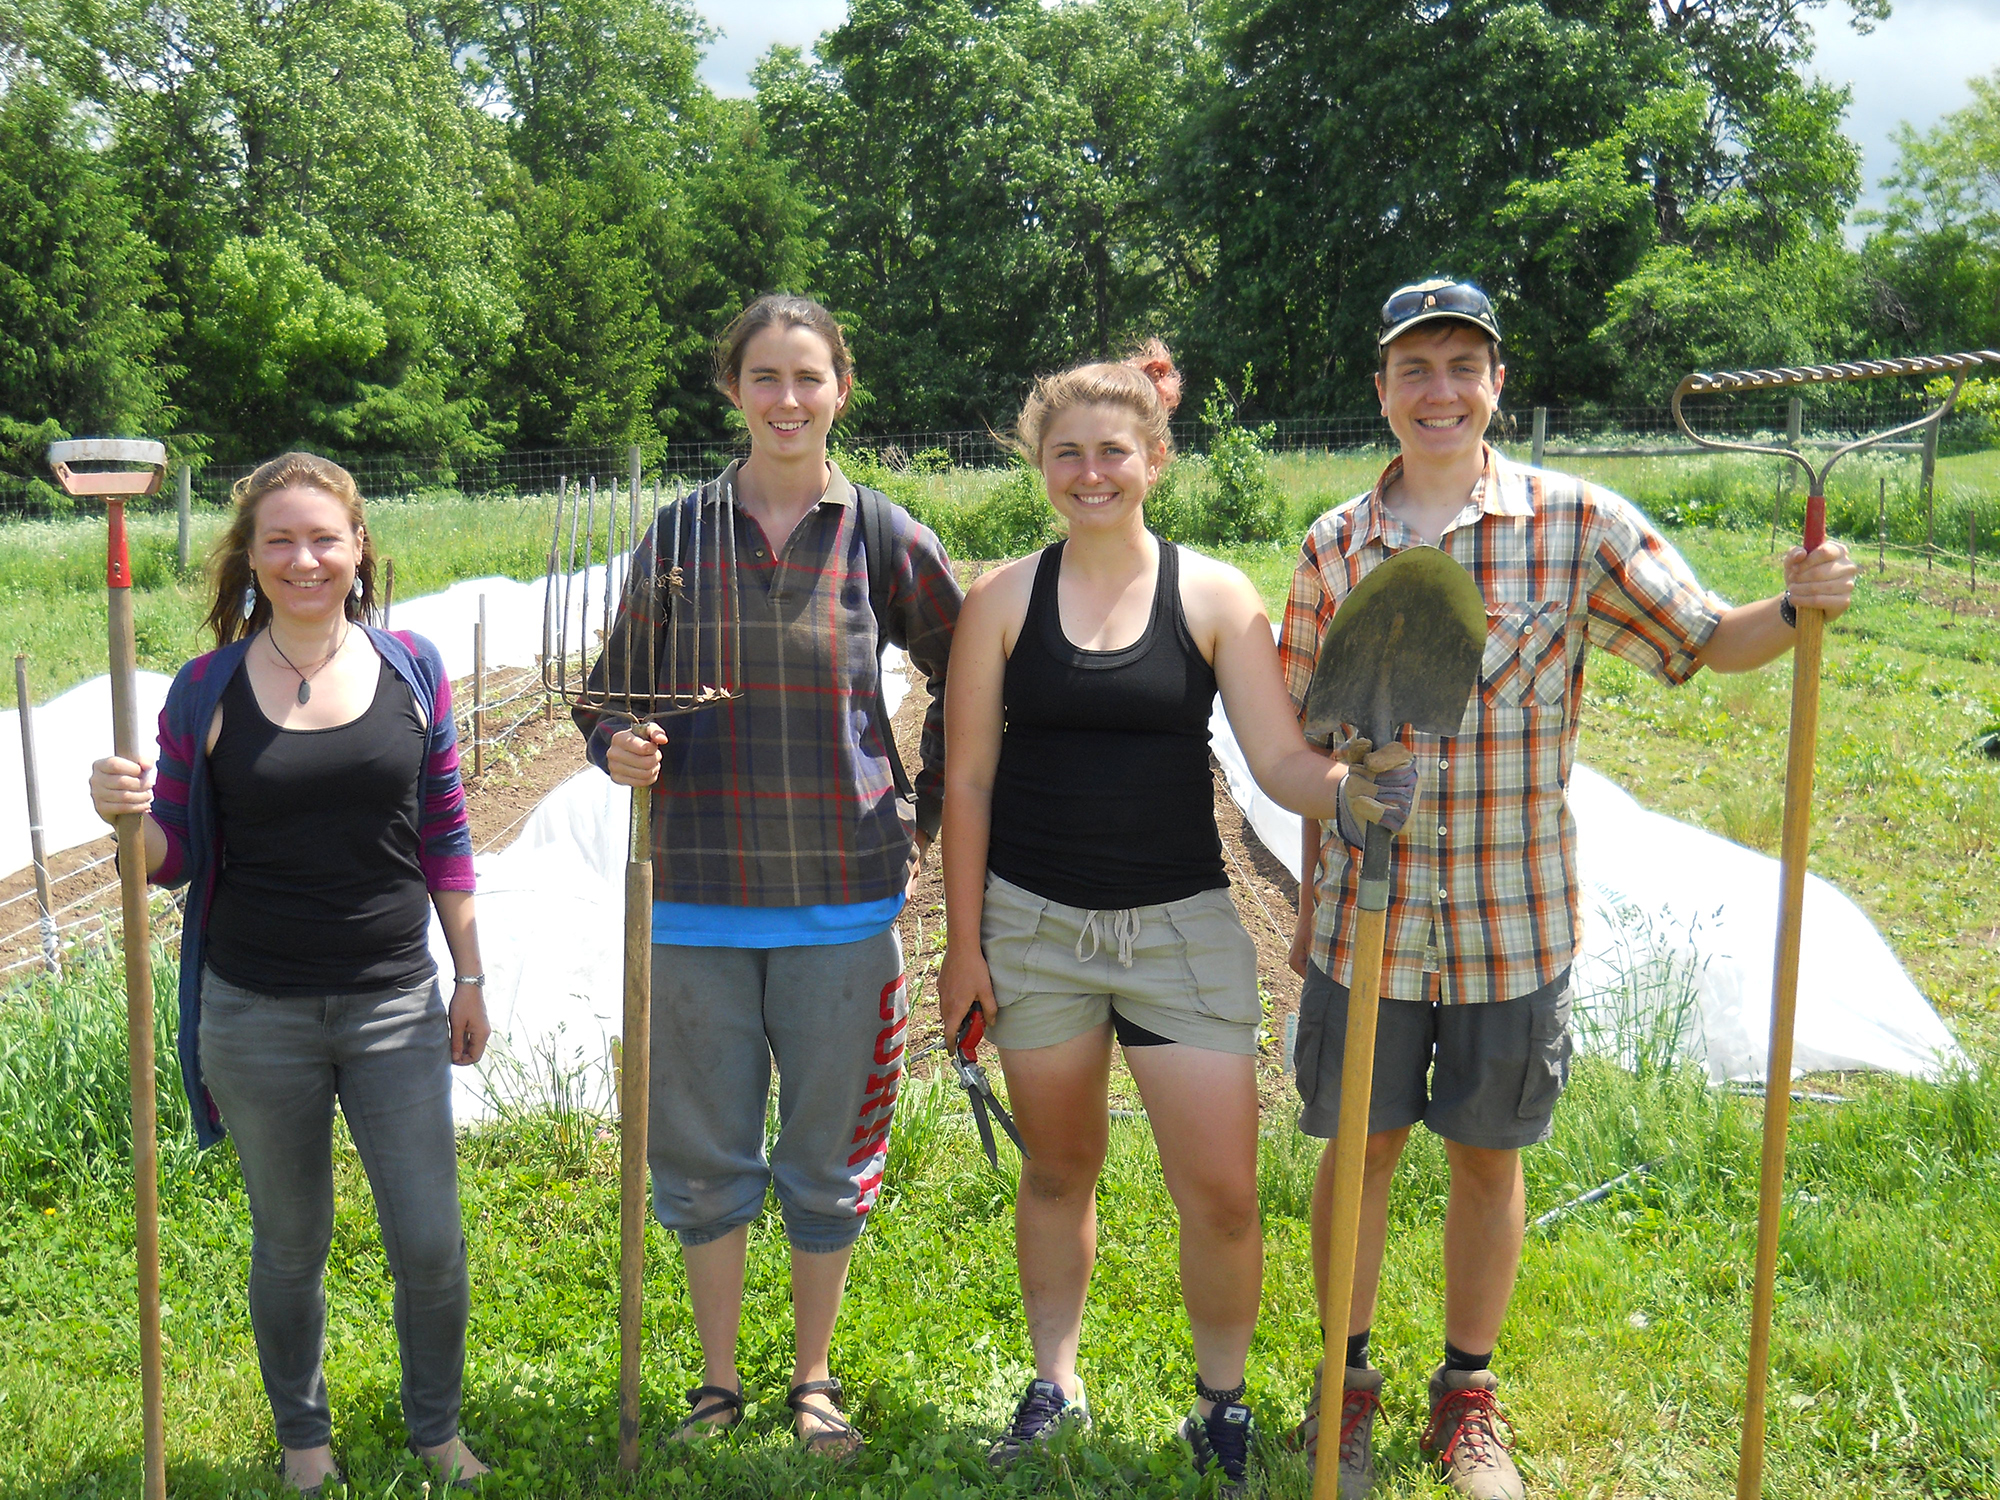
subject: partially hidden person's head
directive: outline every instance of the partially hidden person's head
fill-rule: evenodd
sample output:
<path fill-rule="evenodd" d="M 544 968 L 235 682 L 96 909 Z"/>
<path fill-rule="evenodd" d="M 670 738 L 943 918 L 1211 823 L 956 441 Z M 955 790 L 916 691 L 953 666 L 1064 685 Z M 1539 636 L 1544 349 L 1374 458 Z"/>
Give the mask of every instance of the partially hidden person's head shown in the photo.
<path fill-rule="evenodd" d="M 714 355 L 715 384 L 745 416 L 753 453 L 782 461 L 825 457 L 830 430 L 845 408 L 852 392 L 853 362 L 843 329 L 828 309 L 808 297 L 776 292 L 760 297 L 742 310 L 720 337 Z"/>
<path fill-rule="evenodd" d="M 1498 404 L 1505 377 L 1499 325 L 1489 297 L 1473 284 L 1435 278 L 1396 289 L 1382 306 L 1376 386 L 1382 410 L 1405 454 L 1445 460 L 1463 455 L 1481 445 Z"/>
<path fill-rule="evenodd" d="M 258 631 L 276 616 L 307 627 L 334 618 L 363 619 L 376 604 L 375 555 L 365 524 L 363 500 L 349 471 L 311 452 L 289 452 L 267 461 L 232 487 L 233 513 L 230 525 L 214 547 L 207 566 L 215 592 L 206 621 L 219 646 Z"/>
<path fill-rule="evenodd" d="M 1181 379 L 1163 342 L 1151 338 L 1125 361 L 1085 363 L 1038 380 L 1020 412 L 1014 442 L 1018 452 L 1041 472 L 1051 504 L 1072 526 L 1124 523 L 1140 506 L 1172 456 L 1170 419 L 1180 399 Z"/>

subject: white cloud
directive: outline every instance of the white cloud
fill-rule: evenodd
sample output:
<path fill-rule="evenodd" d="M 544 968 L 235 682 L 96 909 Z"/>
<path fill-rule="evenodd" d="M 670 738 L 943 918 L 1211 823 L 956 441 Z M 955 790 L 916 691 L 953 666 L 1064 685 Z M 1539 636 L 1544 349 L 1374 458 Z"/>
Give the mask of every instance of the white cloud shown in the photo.
<path fill-rule="evenodd" d="M 781 43 L 808 48 L 820 34 L 839 25 L 846 15 L 846 0 L 698 0 L 697 9 L 721 34 L 700 66 L 700 75 L 719 95 L 742 97 L 750 95 L 749 73 L 754 64 L 773 43 Z"/>
<path fill-rule="evenodd" d="M 1819 15 L 1816 31 L 1817 51 L 1811 70 L 1827 81 L 1852 85 L 1852 100 L 1845 127 L 1863 150 L 1863 206 L 1881 203 L 1880 180 L 1894 169 L 1898 157 L 1890 133 L 1903 121 L 1922 131 L 1971 100 L 1967 79 L 2000 69 L 2000 4 L 1993 0 L 1896 0 L 1893 16 L 1868 36 L 1858 36 L 1844 20 L 1849 13 L 1839 0 L 1832 0 Z"/>

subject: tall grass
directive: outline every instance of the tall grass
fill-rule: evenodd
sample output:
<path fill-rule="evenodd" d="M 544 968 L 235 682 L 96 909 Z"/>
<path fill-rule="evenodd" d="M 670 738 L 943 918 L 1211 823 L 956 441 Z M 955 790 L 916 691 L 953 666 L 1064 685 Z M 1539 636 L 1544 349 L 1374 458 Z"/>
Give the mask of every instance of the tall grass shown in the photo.
<path fill-rule="evenodd" d="M 0 1194 L 40 1203 L 130 1183 L 131 1109 L 126 996 L 123 965 L 109 949 L 92 947 L 73 953 L 59 979 L 40 977 L 0 993 Z M 196 1158 L 188 1125 L 189 1113 L 173 1049 L 178 963 L 175 955 L 157 946 L 154 952 L 156 1079 L 163 1178 L 185 1177 Z"/>

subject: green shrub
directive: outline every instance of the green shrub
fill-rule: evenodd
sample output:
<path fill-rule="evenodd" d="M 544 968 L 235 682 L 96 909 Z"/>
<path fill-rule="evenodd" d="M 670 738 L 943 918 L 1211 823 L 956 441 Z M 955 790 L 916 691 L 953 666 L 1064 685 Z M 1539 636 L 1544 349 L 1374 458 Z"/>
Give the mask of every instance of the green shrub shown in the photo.
<path fill-rule="evenodd" d="M 1196 510 L 1198 533 L 1192 540 L 1210 545 L 1271 539 L 1278 534 L 1284 520 L 1284 498 L 1271 474 L 1268 447 L 1277 432 L 1274 422 L 1250 429 L 1237 421 L 1238 404 L 1218 378 L 1204 406 L 1201 420 L 1210 437 L 1205 467 L 1207 483 L 1203 502 Z M 1253 393 L 1250 368 L 1246 365 L 1243 378 L 1243 400 Z"/>

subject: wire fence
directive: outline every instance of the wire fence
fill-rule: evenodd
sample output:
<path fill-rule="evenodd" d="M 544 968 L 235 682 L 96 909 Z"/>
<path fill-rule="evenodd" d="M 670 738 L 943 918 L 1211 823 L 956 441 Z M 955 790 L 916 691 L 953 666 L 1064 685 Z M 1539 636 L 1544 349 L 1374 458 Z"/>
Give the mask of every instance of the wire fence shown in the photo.
<path fill-rule="evenodd" d="M 440 495 L 504 498 L 553 493 L 559 481 L 630 479 L 635 455 L 645 478 L 690 483 L 710 476 L 747 451 L 747 439 L 727 437 L 647 446 L 614 444 L 493 453 L 362 455 L 343 460 L 366 497 L 387 499 Z M 1923 413 L 1927 399 L 1919 389 L 1881 384 L 1808 388 L 1795 397 L 1773 394 L 1689 400 L 1685 411 L 1695 430 L 1706 436 L 1802 440 L 1806 445 L 1847 440 L 1908 421 Z M 1539 424 L 1550 457 L 1681 452 L 1686 441 L 1667 406 L 1588 406 L 1504 409 L 1495 420 L 1494 435 L 1498 441 L 1525 445 Z M 874 457 L 894 470 L 994 469 L 1017 461 L 1003 435 L 987 428 L 835 434 L 836 445 Z M 1270 450 L 1281 453 L 1340 452 L 1393 447 L 1394 437 L 1379 413 L 1284 418 L 1256 426 Z M 59 507 L 54 492 L 28 475 L 0 474 L 0 515 L 47 513 Z M 220 507 L 253 465 L 211 465 L 194 471 L 191 502 Z M 1223 430 L 1194 418 L 1173 423 L 1175 445 L 1185 453 L 1206 454 Z M 1988 436 L 1985 419 L 1954 414 L 1945 423 L 1941 442 Z M 177 503 L 171 482 L 145 505 L 166 510 Z"/>

